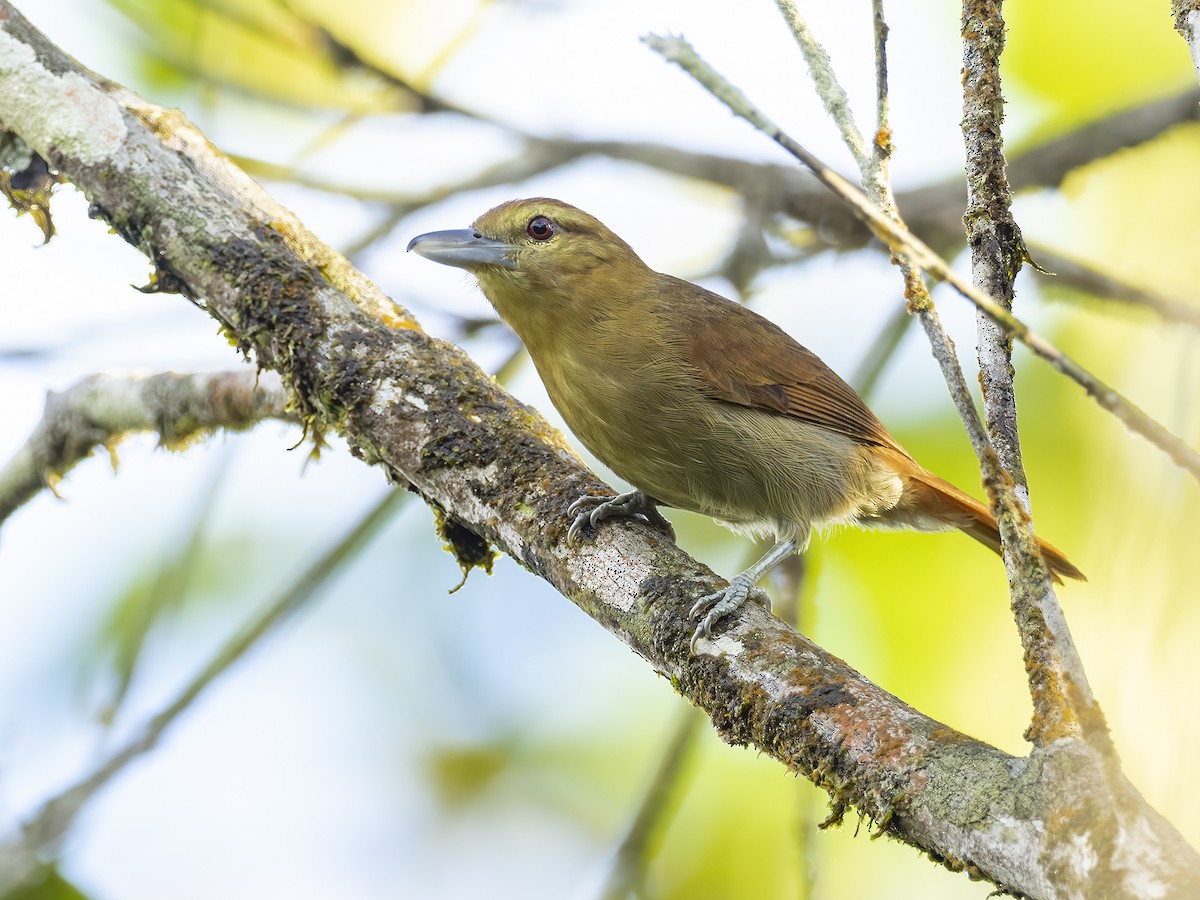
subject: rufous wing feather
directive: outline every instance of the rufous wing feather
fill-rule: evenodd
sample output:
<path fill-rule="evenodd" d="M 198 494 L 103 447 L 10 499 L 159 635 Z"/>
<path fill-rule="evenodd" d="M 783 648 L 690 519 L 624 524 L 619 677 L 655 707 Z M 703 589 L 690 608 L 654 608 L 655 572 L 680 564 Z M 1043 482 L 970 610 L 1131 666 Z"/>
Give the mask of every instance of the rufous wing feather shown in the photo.
<path fill-rule="evenodd" d="M 847 436 L 859 443 L 893 447 L 903 452 L 867 405 L 850 386 L 814 354 L 773 323 L 743 306 L 678 279 L 671 279 L 675 291 L 689 289 L 688 326 L 681 334 L 687 359 L 714 398 L 799 419 Z"/>

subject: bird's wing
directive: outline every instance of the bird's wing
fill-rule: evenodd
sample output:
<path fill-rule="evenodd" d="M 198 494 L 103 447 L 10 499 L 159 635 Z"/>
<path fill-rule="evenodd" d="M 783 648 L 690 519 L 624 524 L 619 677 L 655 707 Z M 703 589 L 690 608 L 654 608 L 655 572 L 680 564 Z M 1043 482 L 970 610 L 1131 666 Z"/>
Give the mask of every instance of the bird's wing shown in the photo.
<path fill-rule="evenodd" d="M 860 443 L 891 447 L 908 456 L 856 392 L 819 358 L 770 321 L 742 306 L 689 283 L 671 278 L 673 290 L 692 289 L 687 303 L 675 308 L 688 320 L 679 324 L 686 358 L 713 396 L 724 401 L 796 418 L 844 435 Z"/>

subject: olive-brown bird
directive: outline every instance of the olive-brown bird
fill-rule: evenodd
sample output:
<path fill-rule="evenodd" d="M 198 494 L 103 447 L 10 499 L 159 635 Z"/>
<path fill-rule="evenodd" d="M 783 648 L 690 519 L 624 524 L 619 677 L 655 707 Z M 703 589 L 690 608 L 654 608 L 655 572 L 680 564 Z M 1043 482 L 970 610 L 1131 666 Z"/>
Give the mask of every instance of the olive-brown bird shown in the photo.
<path fill-rule="evenodd" d="M 846 523 L 868 528 L 944 531 L 957 528 L 999 554 L 1001 543 L 996 520 L 981 503 L 919 465 L 890 434 L 855 391 L 817 357 L 768 320 L 745 307 L 678 278 L 652 271 L 623 240 L 589 214 L 554 199 L 538 198 L 506 202 L 478 218 L 471 229 L 434 232 L 414 237 L 408 248 L 431 260 L 471 271 L 501 318 L 514 329 L 528 350 L 555 406 L 583 445 L 637 490 L 612 498 L 582 497 L 571 508 L 570 538 L 607 517 L 640 515 L 669 530 L 657 506 L 671 506 L 706 514 L 743 533 L 772 533 L 778 543 L 723 591 L 699 599 L 691 613 L 701 620 L 692 642 L 711 635 L 712 626 L 743 603 L 758 580 L 787 556 L 805 550 L 813 527 Z M 1085 577 L 1056 548 L 1039 540 L 1040 549 L 1054 576 Z"/>

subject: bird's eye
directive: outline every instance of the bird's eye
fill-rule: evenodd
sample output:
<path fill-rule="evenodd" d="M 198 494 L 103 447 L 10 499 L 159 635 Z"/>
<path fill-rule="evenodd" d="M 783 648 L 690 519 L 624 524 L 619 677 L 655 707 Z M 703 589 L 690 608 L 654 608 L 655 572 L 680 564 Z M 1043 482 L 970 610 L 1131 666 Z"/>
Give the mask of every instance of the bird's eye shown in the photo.
<path fill-rule="evenodd" d="M 527 234 L 536 241 L 545 241 L 550 239 L 556 232 L 556 227 L 550 219 L 544 216 L 537 216 L 530 220 L 526 228 Z"/>

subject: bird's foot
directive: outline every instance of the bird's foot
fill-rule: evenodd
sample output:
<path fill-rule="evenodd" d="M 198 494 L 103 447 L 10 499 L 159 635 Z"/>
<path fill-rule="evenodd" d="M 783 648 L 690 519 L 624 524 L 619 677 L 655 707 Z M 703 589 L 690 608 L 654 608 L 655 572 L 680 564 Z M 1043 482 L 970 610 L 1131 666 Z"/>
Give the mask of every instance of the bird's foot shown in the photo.
<path fill-rule="evenodd" d="M 760 589 L 754 587 L 761 578 L 784 559 L 793 554 L 801 551 L 807 543 L 807 525 L 799 536 L 781 539 L 754 564 L 731 580 L 728 588 L 700 598 L 688 613 L 693 618 L 702 618 L 691 639 L 691 652 L 695 654 L 698 641 L 702 638 L 710 638 L 713 626 L 723 618 L 739 608 L 750 596 L 767 608 L 771 608 L 770 598 Z"/>
<path fill-rule="evenodd" d="M 576 543 L 580 538 L 585 527 L 595 528 L 604 519 L 620 517 L 642 517 L 652 526 L 664 532 L 674 541 L 675 533 L 672 524 L 659 512 L 657 502 L 640 491 L 635 490 L 609 498 L 586 495 L 573 502 L 566 513 L 573 518 L 567 534 L 568 543 Z"/>
<path fill-rule="evenodd" d="M 749 599 L 753 599 L 770 611 L 771 605 L 770 598 L 763 590 L 754 587 L 755 581 L 745 572 L 734 577 L 727 588 L 702 597 L 694 604 L 689 613 L 689 617 L 701 619 L 694 632 L 690 642 L 691 653 L 695 654 L 698 641 L 702 638 L 711 638 L 713 626 L 745 603 Z"/>

